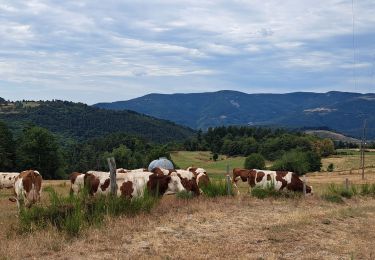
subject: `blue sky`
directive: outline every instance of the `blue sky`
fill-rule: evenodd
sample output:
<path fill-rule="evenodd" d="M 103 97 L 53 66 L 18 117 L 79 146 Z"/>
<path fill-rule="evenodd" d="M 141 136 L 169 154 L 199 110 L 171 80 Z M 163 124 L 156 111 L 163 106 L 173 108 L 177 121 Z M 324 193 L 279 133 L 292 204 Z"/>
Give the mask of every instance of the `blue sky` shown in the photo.
<path fill-rule="evenodd" d="M 90 104 L 102 101 L 126 100 L 150 93 L 180 93 L 214 91 L 225 89 L 237 90 L 249 93 L 282 93 L 298 91 L 326 92 L 332 90 L 359 92 L 375 92 L 375 0 L 354 0 L 355 30 L 355 77 L 353 77 L 352 1 L 319 0 L 229 1 L 170 1 L 119 1 L 111 0 L 101 1 L 91 0 L 82 1 L 0 0 L 0 96 L 9 99 L 60 99 L 85 102 Z"/>

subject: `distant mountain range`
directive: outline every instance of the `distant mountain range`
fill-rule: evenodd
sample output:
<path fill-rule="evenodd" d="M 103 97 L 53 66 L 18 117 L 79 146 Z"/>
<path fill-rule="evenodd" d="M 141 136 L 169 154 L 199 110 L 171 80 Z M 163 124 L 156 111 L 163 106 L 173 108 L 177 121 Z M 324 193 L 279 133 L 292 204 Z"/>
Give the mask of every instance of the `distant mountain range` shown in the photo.
<path fill-rule="evenodd" d="M 25 126 L 32 124 L 43 127 L 64 138 L 64 140 L 70 139 L 77 140 L 86 140 L 91 138 L 105 136 L 112 133 L 123 132 L 133 136 L 140 137 L 152 142 L 159 143 L 164 143 L 170 141 L 180 141 L 188 138 L 196 133 L 190 128 L 178 125 L 170 121 L 159 119 L 141 114 L 133 111 L 114 111 L 101 109 L 86 105 L 86 104 L 63 101 L 48 101 L 44 102 L 40 101 L 7 102 L 0 97 L 0 121 L 4 121 L 10 126 L 14 133 L 19 134 Z"/>
<path fill-rule="evenodd" d="M 367 137 L 375 139 L 375 94 L 364 94 L 334 91 L 325 93 L 299 92 L 283 94 L 248 94 L 236 91 L 223 90 L 218 92 L 183 94 L 151 94 L 126 101 L 121 101 L 110 103 L 99 103 L 94 105 L 95 107 L 113 110 L 131 110 L 158 118 L 170 120 L 176 123 L 197 129 L 206 129 L 213 126 L 232 125 L 279 126 L 292 128 L 309 127 L 326 127 L 350 136 L 359 138 L 362 134 L 363 119 L 367 119 Z"/>

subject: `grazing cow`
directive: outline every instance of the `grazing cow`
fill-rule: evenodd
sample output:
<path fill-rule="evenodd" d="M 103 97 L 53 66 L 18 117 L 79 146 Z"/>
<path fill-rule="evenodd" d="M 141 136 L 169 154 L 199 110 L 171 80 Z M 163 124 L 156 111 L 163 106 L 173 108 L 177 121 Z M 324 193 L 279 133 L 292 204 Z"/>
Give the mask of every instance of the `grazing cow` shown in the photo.
<path fill-rule="evenodd" d="M 84 186 L 84 178 L 85 174 L 77 172 L 73 172 L 69 177 L 69 179 L 71 183 L 71 187 L 70 192 L 71 194 L 75 194 L 77 195 Z"/>
<path fill-rule="evenodd" d="M 177 175 L 180 179 L 182 184 L 185 189 L 185 190 L 193 192 L 195 195 L 199 195 L 201 192 L 198 186 L 197 181 L 195 176 L 192 172 L 185 170 L 179 170 L 181 169 L 175 170 L 171 170 L 160 168 L 157 167 L 152 170 L 153 173 L 162 174 L 170 176 L 172 174 L 178 173 L 177 174 Z"/>
<path fill-rule="evenodd" d="M 249 170 L 234 168 L 233 171 L 233 184 L 237 187 L 236 183 L 240 177 L 243 181 L 247 181 L 250 187 L 266 187 L 271 185 L 277 190 L 284 190 L 284 189 L 292 191 L 296 191 L 303 192 L 303 183 L 300 179 L 296 174 L 292 172 L 282 171 L 272 171 L 253 169 Z M 312 187 L 307 185 L 306 186 L 306 193 L 312 194 Z"/>
<path fill-rule="evenodd" d="M 252 170 L 238 168 L 234 168 L 233 171 L 233 176 L 232 180 L 233 184 L 237 187 L 237 182 L 240 178 L 243 182 L 247 182 L 249 175 L 251 171 Z"/>
<path fill-rule="evenodd" d="M 31 207 L 32 205 L 40 200 L 42 181 L 42 177 L 38 171 L 31 170 L 27 170 L 20 173 L 16 178 L 14 186 L 14 192 L 15 196 L 8 199 L 13 202 L 17 202 L 17 205 L 20 210 L 24 203 L 27 208 Z"/>
<path fill-rule="evenodd" d="M 200 195 L 201 191 L 199 188 L 197 179 L 196 175 L 192 172 L 191 171 L 178 169 L 179 170 L 176 170 L 178 176 L 180 177 L 181 181 L 182 184 L 187 191 L 191 191 L 192 192 L 196 195 Z"/>
<path fill-rule="evenodd" d="M 202 168 L 198 168 L 188 167 L 187 170 L 193 173 L 196 177 L 197 183 L 199 187 L 206 186 L 210 183 L 210 180 L 208 175 L 207 174 L 206 170 Z"/>
<path fill-rule="evenodd" d="M 12 188 L 13 188 L 15 181 L 16 177 L 21 173 L 11 173 L 3 172 L 1 173 L 0 174 L 0 189 L 7 188 L 7 189 Z"/>
<path fill-rule="evenodd" d="M 177 173 L 171 174 L 170 176 L 158 173 L 139 171 L 131 171 L 116 179 L 118 189 L 117 190 L 117 195 L 128 198 L 139 197 L 144 196 L 144 190 L 147 189 L 151 194 L 155 195 L 158 190 L 158 195 L 162 195 L 168 193 L 175 193 L 186 189 L 181 184 L 181 179 L 177 176 Z M 84 182 L 86 187 L 88 187 L 89 193 L 90 195 L 103 194 L 108 194 L 110 191 L 110 178 L 103 178 L 96 176 L 93 174 L 87 173 L 84 177 Z"/>

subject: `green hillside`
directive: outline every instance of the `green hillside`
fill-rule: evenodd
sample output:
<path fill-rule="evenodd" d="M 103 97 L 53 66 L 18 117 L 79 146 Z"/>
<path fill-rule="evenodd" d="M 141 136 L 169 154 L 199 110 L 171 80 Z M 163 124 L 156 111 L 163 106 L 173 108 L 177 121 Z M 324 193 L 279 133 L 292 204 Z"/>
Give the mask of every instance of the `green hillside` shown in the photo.
<path fill-rule="evenodd" d="M 365 94 L 333 91 L 325 93 L 299 92 L 283 94 L 249 94 L 236 91 L 226 91 L 203 93 L 173 94 L 151 94 L 131 100 L 108 103 L 100 103 L 93 106 L 114 110 L 121 110 L 126 109 L 168 120 L 197 129 L 206 129 L 210 127 L 226 125 L 241 125 L 274 126 L 297 128 L 307 127 L 308 128 L 325 127 L 349 136 L 360 137 L 362 133 L 363 120 L 367 118 L 367 132 L 370 139 L 375 138 L 375 117 L 373 111 L 375 111 L 375 94 L 371 93 Z"/>
<path fill-rule="evenodd" d="M 180 126 L 170 121 L 158 119 L 131 111 L 113 111 L 101 109 L 89 106 L 85 104 L 62 101 L 58 101 L 34 102 L 30 101 L 18 102 L 6 102 L 3 100 L 0 104 L 0 121 L 6 122 L 16 134 L 19 134 L 26 125 L 36 125 L 48 129 L 54 133 L 65 138 L 81 141 L 91 138 L 104 136 L 116 132 L 122 132 L 143 138 L 156 143 L 162 143 L 170 141 L 183 140 L 193 135 L 194 131 L 189 128 Z"/>

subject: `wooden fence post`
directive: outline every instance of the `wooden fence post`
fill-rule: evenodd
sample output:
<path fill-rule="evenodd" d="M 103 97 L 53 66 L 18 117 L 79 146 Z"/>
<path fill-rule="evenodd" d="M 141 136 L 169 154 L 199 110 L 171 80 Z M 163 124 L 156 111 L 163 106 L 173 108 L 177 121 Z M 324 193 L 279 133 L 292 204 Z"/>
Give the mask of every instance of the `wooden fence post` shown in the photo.
<path fill-rule="evenodd" d="M 227 163 L 226 172 L 226 183 L 227 195 L 231 195 L 231 189 L 230 184 L 231 186 L 230 179 L 229 170 L 229 166 Z"/>
<path fill-rule="evenodd" d="M 349 181 L 347 177 L 345 180 L 345 186 L 346 190 L 349 190 Z"/>
<path fill-rule="evenodd" d="M 306 195 L 306 177 L 307 176 L 303 175 L 303 193 L 305 197 Z"/>
<path fill-rule="evenodd" d="M 116 173 L 116 165 L 115 158 L 113 157 L 109 157 L 111 158 L 107 158 L 108 165 L 110 170 L 110 189 L 111 195 L 116 195 L 117 193 Z"/>

